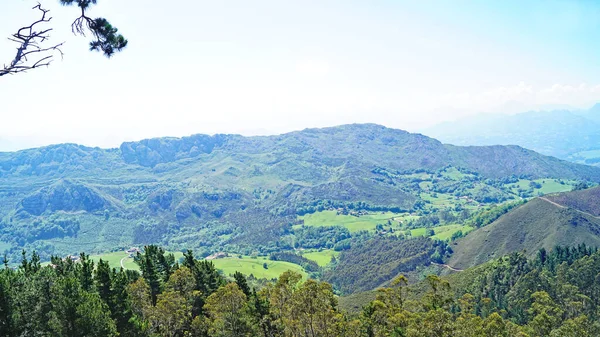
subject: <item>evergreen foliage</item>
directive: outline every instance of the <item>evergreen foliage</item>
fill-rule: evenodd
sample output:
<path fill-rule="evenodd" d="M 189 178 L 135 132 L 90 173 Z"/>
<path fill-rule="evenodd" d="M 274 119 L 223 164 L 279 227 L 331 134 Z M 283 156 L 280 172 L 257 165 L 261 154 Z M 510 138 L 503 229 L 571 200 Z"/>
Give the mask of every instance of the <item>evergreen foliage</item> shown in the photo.
<path fill-rule="evenodd" d="M 477 337 L 518 336 L 522 337 L 595 336 L 599 335 L 600 284 L 597 279 L 600 269 L 600 252 L 582 245 L 576 247 L 558 247 L 551 251 L 540 250 L 535 258 L 528 260 L 523 254 L 515 253 L 471 270 L 446 278 L 430 275 L 418 286 L 408 286 L 408 280 L 402 276 L 396 277 L 387 288 L 379 288 L 374 300 L 365 305 L 360 313 L 349 314 L 340 309 L 331 285 L 311 279 L 304 281 L 298 273 L 284 272 L 275 283 L 269 283 L 258 289 L 250 289 L 243 275 L 235 274 L 233 280 L 227 281 L 211 269 L 210 264 L 194 259 L 191 251 L 186 252 L 183 264 L 171 264 L 160 247 L 147 247 L 138 259 L 140 265 L 145 264 L 143 275 L 108 268 L 106 262 L 100 260 L 95 267 L 85 254 L 80 254 L 81 262 L 54 258 L 52 265 L 42 267 L 35 253 L 28 259 L 25 254 L 18 269 L 4 268 L 0 270 L 0 335 L 9 337 L 38 335 L 45 336 L 207 336 L 322 337 L 331 336 L 354 337 L 404 336 L 409 337 L 432 336 Z M 158 280 L 158 291 L 154 296 L 149 280 Z"/>

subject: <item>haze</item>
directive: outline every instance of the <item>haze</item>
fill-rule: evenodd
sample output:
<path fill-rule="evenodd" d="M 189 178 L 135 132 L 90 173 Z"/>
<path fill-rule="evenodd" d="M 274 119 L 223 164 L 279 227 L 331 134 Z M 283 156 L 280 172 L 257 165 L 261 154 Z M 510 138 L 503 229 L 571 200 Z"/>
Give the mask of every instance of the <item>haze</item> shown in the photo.
<path fill-rule="evenodd" d="M 88 50 L 87 39 L 71 35 L 70 23 L 77 15 L 75 8 L 61 8 L 56 0 L 45 0 L 41 3 L 53 13 L 54 41 L 66 41 L 65 56 L 50 67 L 0 79 L 0 152 L 69 141 L 90 146 L 115 147 L 124 141 L 163 136 L 182 136 L 197 133 L 275 134 L 299 129 L 359 122 L 370 122 L 413 131 L 444 121 L 483 112 L 512 112 L 559 107 L 587 108 L 600 99 L 599 37 L 600 5 L 589 1 L 361 1 L 177 1 L 101 1 L 92 14 L 106 15 L 130 41 L 129 47 L 109 60 Z M 0 36 L 6 37 L 35 18 L 34 1 L 1 1 L 0 6 Z M 14 44 L 2 38 L 0 45 L 0 62 L 7 63 L 14 57 Z"/>

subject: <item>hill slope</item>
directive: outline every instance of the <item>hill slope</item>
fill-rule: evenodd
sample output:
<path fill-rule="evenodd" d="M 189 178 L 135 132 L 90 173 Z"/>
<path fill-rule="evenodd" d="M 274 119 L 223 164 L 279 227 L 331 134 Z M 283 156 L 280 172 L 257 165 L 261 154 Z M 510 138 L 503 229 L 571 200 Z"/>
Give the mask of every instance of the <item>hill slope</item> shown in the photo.
<path fill-rule="evenodd" d="M 600 247 L 600 220 L 597 216 L 598 212 L 597 206 L 600 201 L 600 188 L 596 187 L 588 190 L 571 192 L 534 199 L 520 207 L 506 214 L 491 224 L 474 231 L 459 241 L 448 264 L 457 268 L 463 269 L 481 264 L 492 259 L 514 252 L 526 250 L 528 255 L 535 254 L 541 247 L 550 250 L 556 246 L 575 245 L 583 243 L 589 246 Z"/>
<path fill-rule="evenodd" d="M 533 179 L 554 178 L 600 182 L 600 168 L 573 164 L 514 146 L 466 147 L 447 145 L 428 137 L 371 124 L 360 124 L 307 130 L 269 137 L 245 137 L 237 135 L 197 135 L 181 138 L 162 138 L 125 143 L 118 149 L 102 149 L 66 144 L 9 153 L 0 153 L 0 251 L 5 250 L 15 258 L 23 247 L 40 252 L 44 258 L 51 254 L 76 253 L 81 250 L 101 252 L 134 244 L 158 243 L 172 249 L 195 248 L 204 254 L 227 249 L 247 254 L 257 251 L 266 253 L 279 249 L 282 238 L 294 235 L 293 226 L 302 212 L 341 207 L 404 212 L 453 206 L 460 197 L 476 199 L 469 207 L 477 207 L 477 203 L 495 202 L 519 198 L 514 189 L 504 186 L 505 182 L 522 183 L 517 177 Z M 436 203 L 436 194 L 443 194 L 444 199 Z"/>

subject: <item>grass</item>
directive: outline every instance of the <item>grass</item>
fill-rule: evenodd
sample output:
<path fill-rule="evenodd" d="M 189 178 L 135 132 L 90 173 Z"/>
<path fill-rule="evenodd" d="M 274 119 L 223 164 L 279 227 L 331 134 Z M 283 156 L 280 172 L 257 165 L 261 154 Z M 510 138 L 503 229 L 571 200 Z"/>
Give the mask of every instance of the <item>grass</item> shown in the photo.
<path fill-rule="evenodd" d="M 537 180 L 534 180 L 537 182 L 541 184 L 542 184 L 542 188 L 537 191 L 539 191 L 544 194 L 556 193 L 561 192 L 571 191 L 573 187 L 572 183 L 566 182 L 564 183 L 566 184 L 561 184 L 557 181 L 559 180 L 551 179 L 541 179 Z"/>
<path fill-rule="evenodd" d="M 434 238 L 440 240 L 450 240 L 452 236 L 455 232 L 462 231 L 464 235 L 476 228 L 470 227 L 472 226 L 458 225 L 448 225 L 446 226 L 439 227 L 439 230 L 434 229 L 435 235 L 431 238 Z"/>
<path fill-rule="evenodd" d="M 221 270 L 225 275 L 229 275 L 238 271 L 243 274 L 248 275 L 252 274 L 257 278 L 273 279 L 278 277 L 284 272 L 290 270 L 301 274 L 305 279 L 308 275 L 301 266 L 292 263 L 281 261 L 271 261 L 264 257 L 260 257 L 254 258 L 245 256 L 241 258 L 237 257 L 230 257 L 219 259 L 211 260 L 217 269 Z M 263 263 L 267 263 L 268 270 L 263 267 Z"/>
<path fill-rule="evenodd" d="M 534 196 L 540 194 L 547 194 L 563 192 L 571 191 L 576 182 L 568 180 L 563 180 L 563 184 L 560 183 L 558 179 L 538 179 L 536 180 L 532 180 L 541 185 L 541 188 L 537 188 L 533 190 Z M 518 189 L 526 191 L 530 189 L 530 184 L 531 180 L 520 179 L 517 183 L 509 185 L 513 193 L 518 194 Z"/>
<path fill-rule="evenodd" d="M 411 236 L 415 237 L 420 236 L 424 236 L 426 233 L 427 228 L 418 228 L 410 230 L 410 232 Z"/>
<path fill-rule="evenodd" d="M 600 236 L 595 230 L 600 224 L 600 220 L 591 216 L 579 213 L 574 210 L 565 210 L 540 199 L 533 199 L 522 206 L 514 209 L 492 223 L 473 232 L 457 241 L 457 245 L 452 247 L 454 251 L 447 265 L 462 269 L 468 268 L 513 252 L 525 251 L 526 255 L 533 258 L 539 249 L 544 248 L 550 250 L 557 246 L 566 246 L 574 243 L 584 243 L 589 246 L 600 246 Z M 580 200 L 586 203 L 597 204 L 597 199 L 588 194 Z M 573 194 L 566 194 L 568 200 L 573 200 Z"/>
<path fill-rule="evenodd" d="M 425 190 L 429 190 L 433 185 L 431 181 L 421 181 L 423 182 L 419 182 L 419 185 L 420 189 Z"/>
<path fill-rule="evenodd" d="M 303 253 L 302 255 L 306 258 L 310 260 L 315 261 L 319 266 L 323 267 L 329 264 L 334 256 L 337 257 L 340 253 L 333 250 L 327 249 L 326 250 L 307 252 Z"/>
<path fill-rule="evenodd" d="M 404 214 L 393 219 L 396 221 L 401 225 L 406 222 L 413 220 L 416 220 L 420 218 L 420 216 L 416 215 Z"/>
<path fill-rule="evenodd" d="M 460 201 L 455 201 L 455 197 L 449 194 L 440 193 L 436 193 L 434 198 L 433 194 L 427 193 L 421 193 L 421 197 L 424 201 L 428 201 L 434 206 L 437 208 L 451 207 Z"/>
<path fill-rule="evenodd" d="M 462 173 L 457 169 L 453 167 L 452 167 L 445 170 L 440 174 L 443 176 L 451 180 L 459 180 L 463 178 L 468 175 Z"/>
<path fill-rule="evenodd" d="M 431 228 L 434 232 L 432 238 L 440 240 L 449 240 L 454 233 L 460 230 L 465 234 L 473 230 L 473 227 L 455 224 L 451 224 L 453 225 L 448 225 L 435 227 Z M 423 236 L 426 234 L 427 228 L 419 228 L 410 230 L 412 237 Z"/>
<path fill-rule="evenodd" d="M 394 218 L 403 216 L 404 215 L 390 212 L 376 212 L 365 215 L 358 216 L 346 215 L 338 215 L 336 211 L 323 211 L 309 214 L 300 217 L 304 222 L 304 226 L 313 226 L 317 227 L 328 226 L 342 226 L 347 228 L 351 232 L 355 232 L 363 230 L 374 230 L 377 224 L 386 224 L 388 220 L 393 221 Z"/>

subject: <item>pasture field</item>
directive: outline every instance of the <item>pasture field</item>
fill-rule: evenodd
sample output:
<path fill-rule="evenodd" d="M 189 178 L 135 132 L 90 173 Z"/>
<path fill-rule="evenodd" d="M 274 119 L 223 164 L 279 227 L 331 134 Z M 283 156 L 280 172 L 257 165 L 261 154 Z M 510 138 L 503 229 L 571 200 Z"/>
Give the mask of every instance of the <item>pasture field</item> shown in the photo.
<path fill-rule="evenodd" d="M 465 234 L 475 229 L 470 226 L 461 225 L 455 224 L 451 224 L 453 225 L 449 225 L 434 227 L 432 228 L 435 234 L 431 237 L 440 240 L 449 240 L 454 233 L 460 230 Z M 425 236 L 427 228 L 418 228 L 410 230 L 411 236 L 415 237 L 420 236 Z"/>
<path fill-rule="evenodd" d="M 328 226 L 342 226 L 347 228 L 351 232 L 355 232 L 363 230 L 375 230 L 376 224 L 386 224 L 388 220 L 392 221 L 393 226 L 399 223 L 393 219 L 398 217 L 402 217 L 404 214 L 388 212 L 373 212 L 366 215 L 362 215 L 358 216 L 337 214 L 337 211 L 323 211 L 311 214 L 307 214 L 298 218 L 304 220 L 304 226 L 313 226 L 317 227 Z"/>
<path fill-rule="evenodd" d="M 420 184 L 419 185 L 420 189 L 424 190 L 428 190 L 431 189 L 433 185 L 431 181 L 422 181 L 418 183 Z"/>
<path fill-rule="evenodd" d="M 540 179 L 535 181 L 541 184 L 542 184 L 542 188 L 538 190 L 544 194 L 572 191 L 573 185 L 571 182 L 565 182 L 565 184 L 560 184 L 558 180 L 552 179 L 546 179 L 542 180 Z"/>
<path fill-rule="evenodd" d="M 462 173 L 457 169 L 453 167 L 449 168 L 448 168 L 441 173 L 442 176 L 448 179 L 453 180 L 460 180 L 464 178 L 472 175 Z"/>
<path fill-rule="evenodd" d="M 420 236 L 424 236 L 426 233 L 427 228 L 418 228 L 410 230 L 409 231 L 411 236 L 415 237 Z"/>
<path fill-rule="evenodd" d="M 555 179 L 538 179 L 533 181 L 541 185 L 541 188 L 535 188 L 534 193 L 539 193 L 546 194 L 562 192 L 571 191 L 576 182 L 567 180 L 563 180 L 563 184 L 561 184 L 559 180 Z M 520 179 L 517 183 L 510 185 L 513 193 L 518 193 L 518 189 L 525 190 L 530 189 L 530 184 L 531 180 Z"/>
<path fill-rule="evenodd" d="M 323 249 L 325 250 L 318 251 L 314 251 L 304 252 L 302 255 L 306 258 L 310 260 L 315 261 L 319 266 L 323 267 L 329 264 L 334 256 L 336 257 L 341 253 L 330 249 Z"/>
<path fill-rule="evenodd" d="M 404 222 L 415 220 L 419 219 L 421 217 L 417 215 L 404 214 L 394 218 L 394 221 L 398 222 L 400 226 L 402 226 Z"/>
<path fill-rule="evenodd" d="M 305 278 L 308 276 L 302 267 L 296 264 L 283 261 L 272 261 L 264 257 L 259 257 L 255 258 L 244 256 L 242 258 L 236 257 L 230 257 L 211 260 L 217 269 L 221 270 L 225 275 L 229 275 L 233 274 L 237 271 L 247 276 L 251 274 L 258 278 L 274 279 L 279 277 L 284 272 L 290 270 L 301 274 Z M 267 263 L 268 270 L 263 267 L 263 263 Z"/>
<path fill-rule="evenodd" d="M 450 239 L 454 233 L 460 230 L 461 231 L 465 234 L 475 229 L 474 227 L 462 225 L 446 225 L 448 226 L 443 226 L 438 230 L 434 229 L 435 235 L 431 238 L 434 238 L 440 240 L 450 240 Z"/>
<path fill-rule="evenodd" d="M 428 201 L 436 208 L 440 208 L 451 207 L 461 202 L 456 200 L 454 196 L 449 194 L 439 193 L 434 194 L 432 193 L 421 193 L 421 197 L 424 201 Z"/>

